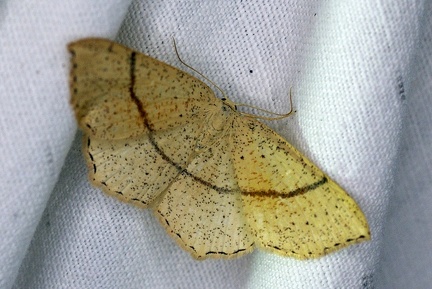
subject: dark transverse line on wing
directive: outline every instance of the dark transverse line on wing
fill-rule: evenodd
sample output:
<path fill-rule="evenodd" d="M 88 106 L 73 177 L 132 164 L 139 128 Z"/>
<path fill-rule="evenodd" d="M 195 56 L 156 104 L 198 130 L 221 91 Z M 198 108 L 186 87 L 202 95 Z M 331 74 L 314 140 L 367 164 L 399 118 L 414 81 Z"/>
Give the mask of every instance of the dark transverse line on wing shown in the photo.
<path fill-rule="evenodd" d="M 153 136 L 153 130 L 148 121 L 148 116 L 140 99 L 136 96 L 134 88 L 136 81 L 135 69 L 136 63 L 136 52 L 132 52 L 129 59 L 130 65 L 130 80 L 129 93 L 132 100 L 136 105 L 140 115 L 143 120 L 144 124 L 150 131 L 149 137 L 150 141 L 153 146 L 163 159 L 172 165 L 181 173 L 189 176 L 198 182 L 220 193 L 231 193 L 235 191 L 233 190 L 216 186 L 192 174 L 168 157 L 156 143 Z M 307 193 L 307 192 L 315 189 L 324 184 L 328 181 L 326 177 L 323 177 L 322 179 L 312 184 L 287 193 L 281 193 L 273 190 L 267 191 L 246 192 L 242 191 L 241 193 L 245 195 L 263 197 L 277 197 L 288 198 L 293 197 Z"/>

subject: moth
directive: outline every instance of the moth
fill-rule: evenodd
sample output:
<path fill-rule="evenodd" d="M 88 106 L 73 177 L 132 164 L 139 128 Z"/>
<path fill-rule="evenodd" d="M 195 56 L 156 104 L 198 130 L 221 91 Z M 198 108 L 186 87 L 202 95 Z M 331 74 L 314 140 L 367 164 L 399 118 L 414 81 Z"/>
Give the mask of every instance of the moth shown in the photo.
<path fill-rule="evenodd" d="M 89 168 L 91 182 L 107 194 L 127 203 L 152 210 L 168 233 L 184 249 L 197 259 L 237 257 L 249 253 L 256 247 L 281 255 L 302 259 L 315 258 L 370 238 L 368 223 L 361 209 L 346 192 L 283 138 L 253 116 L 241 113 L 229 99 L 219 99 L 205 83 L 185 72 L 107 39 L 89 38 L 70 43 L 68 49 L 72 56 L 70 78 L 71 104 L 84 137 L 83 151 Z"/>

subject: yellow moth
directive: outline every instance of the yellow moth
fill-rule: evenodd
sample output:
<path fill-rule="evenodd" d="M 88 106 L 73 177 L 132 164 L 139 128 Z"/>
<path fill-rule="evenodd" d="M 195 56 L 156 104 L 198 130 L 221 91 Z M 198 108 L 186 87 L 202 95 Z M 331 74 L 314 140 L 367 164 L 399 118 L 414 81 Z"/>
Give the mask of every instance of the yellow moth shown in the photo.
<path fill-rule="evenodd" d="M 214 93 L 205 83 L 180 70 L 109 40 L 90 38 L 69 44 L 68 48 L 72 55 L 72 65 L 70 79 L 71 101 L 78 123 L 84 134 L 84 151 L 90 172 L 91 182 L 108 194 L 128 203 L 151 209 L 171 236 L 196 259 L 211 257 L 233 258 L 248 253 L 257 247 L 285 256 L 302 259 L 318 257 L 347 246 L 370 238 L 367 220 L 355 201 L 340 187 L 281 137 L 268 127 L 249 115 L 242 115 L 229 100 L 216 98 Z"/>

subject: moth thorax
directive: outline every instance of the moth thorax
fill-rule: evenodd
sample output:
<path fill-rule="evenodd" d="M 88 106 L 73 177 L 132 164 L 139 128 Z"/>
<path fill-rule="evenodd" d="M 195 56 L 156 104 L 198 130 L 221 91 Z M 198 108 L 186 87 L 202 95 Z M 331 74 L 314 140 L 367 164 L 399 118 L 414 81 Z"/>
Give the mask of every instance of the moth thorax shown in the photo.
<path fill-rule="evenodd" d="M 222 105 L 222 106 L 209 113 L 208 117 L 203 125 L 202 133 L 197 142 L 195 147 L 195 151 L 200 151 L 212 146 L 214 142 L 221 138 L 224 134 L 227 128 L 227 125 L 232 114 L 231 115 L 232 110 L 226 105 Z"/>

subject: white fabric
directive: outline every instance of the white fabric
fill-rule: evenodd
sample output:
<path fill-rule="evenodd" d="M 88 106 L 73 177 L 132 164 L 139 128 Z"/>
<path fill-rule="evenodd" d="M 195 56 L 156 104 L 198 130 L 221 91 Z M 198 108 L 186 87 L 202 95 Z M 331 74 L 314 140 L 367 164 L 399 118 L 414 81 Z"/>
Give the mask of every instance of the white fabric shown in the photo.
<path fill-rule="evenodd" d="M 428 288 L 432 268 L 430 212 L 432 208 L 431 183 L 431 96 L 432 6 L 431 1 L 326 1 L 135 1 L 129 8 L 126 0 L 93 1 L 75 0 L 56 1 L 10 0 L 0 2 L 0 191 L 0 288 L 374 288 Z M 293 117 L 269 124 L 345 188 L 364 210 L 371 226 L 372 241 L 351 247 L 317 260 L 303 261 L 276 256 L 260 251 L 239 259 L 195 261 L 171 240 L 148 210 L 137 209 L 106 196 L 88 183 L 86 166 L 81 153 L 81 133 L 75 134 L 76 124 L 69 106 L 68 81 L 69 60 L 65 47 L 68 42 L 84 37 L 96 36 L 114 39 L 129 46 L 168 63 L 181 67 L 171 46 L 171 37 L 175 36 L 182 58 L 217 83 L 234 100 L 281 112 L 289 110 L 288 91 L 292 86 L 296 113 Z"/>

